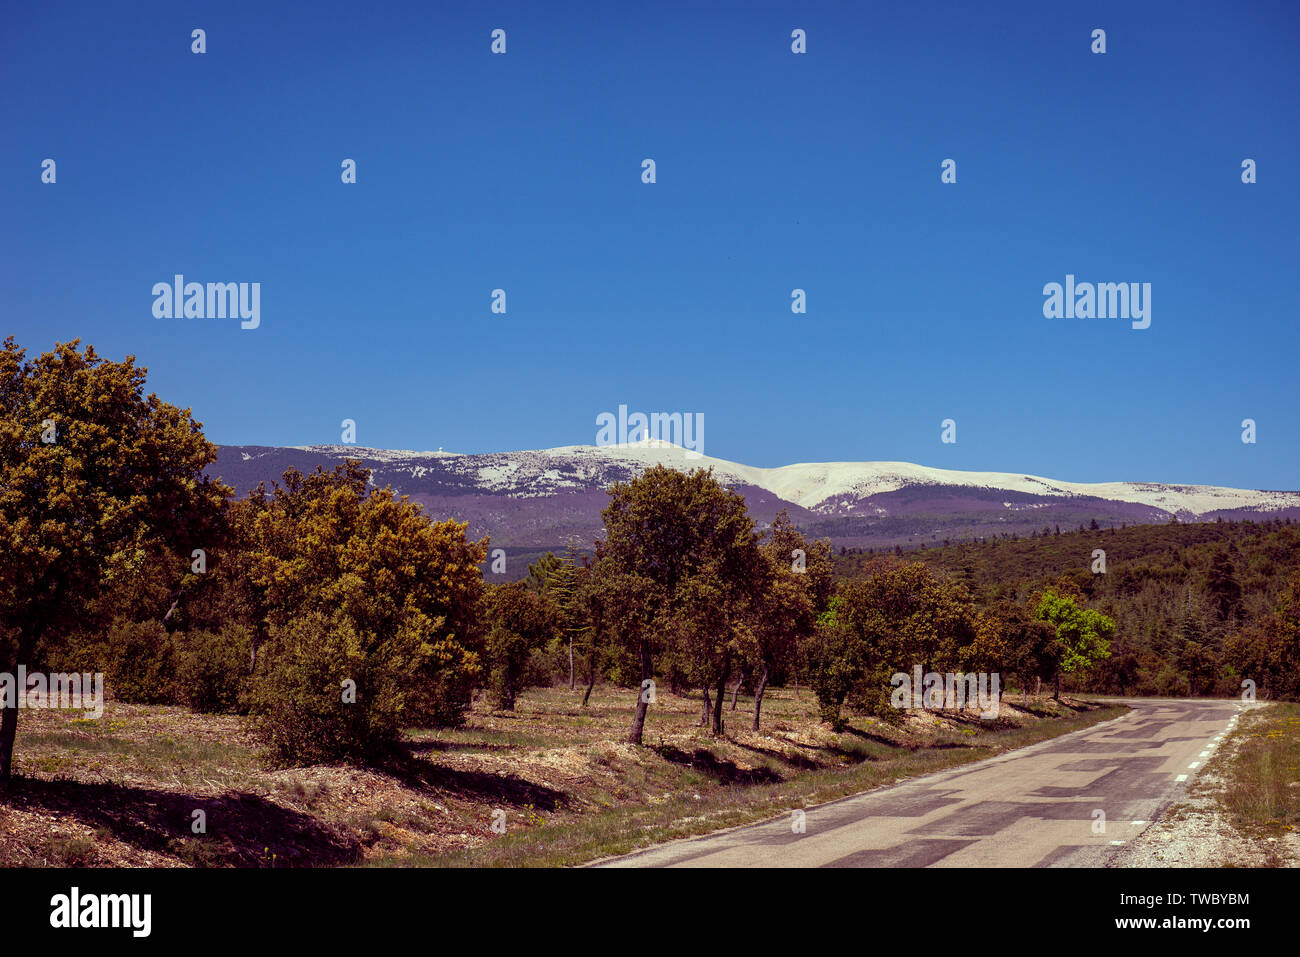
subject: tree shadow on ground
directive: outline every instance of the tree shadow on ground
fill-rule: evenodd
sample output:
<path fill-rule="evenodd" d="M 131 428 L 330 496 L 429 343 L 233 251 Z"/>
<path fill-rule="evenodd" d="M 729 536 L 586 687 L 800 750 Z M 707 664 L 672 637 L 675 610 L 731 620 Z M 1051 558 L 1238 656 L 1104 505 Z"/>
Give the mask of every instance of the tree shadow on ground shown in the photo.
<path fill-rule="evenodd" d="M 479 752 L 508 751 L 517 749 L 518 745 L 510 743 L 498 742 L 460 742 L 438 741 L 415 741 L 405 744 L 412 754 L 425 754 L 431 752 Z"/>
<path fill-rule="evenodd" d="M 884 736 L 866 731 L 846 723 L 840 733 L 848 734 L 863 740 L 870 741 L 888 747 L 896 749 L 901 748 L 907 748 L 906 744 Z"/>
<path fill-rule="evenodd" d="M 987 731 L 1004 729 L 1016 727 L 1013 723 L 1004 718 L 997 717 L 990 719 L 981 718 L 977 713 L 952 710 L 934 712 L 944 718 L 957 724 L 974 727 Z"/>
<path fill-rule="evenodd" d="M 111 833 L 118 840 L 144 850 L 207 866 L 313 866 L 347 864 L 360 859 L 361 844 L 342 830 L 330 828 L 314 818 L 248 793 L 207 796 L 113 784 L 15 777 L 0 795 L 0 802 L 14 809 L 71 819 Z M 195 810 L 204 811 L 206 834 L 195 834 L 192 830 Z"/>
<path fill-rule="evenodd" d="M 1039 718 L 1059 717 L 1059 708 L 1074 714 L 1084 713 L 1095 709 L 1100 706 L 1090 702 L 1080 702 L 1072 704 L 1062 699 L 1055 702 L 1056 710 L 1046 703 L 1054 700 L 1049 697 L 1039 700 L 1032 699 L 1028 705 L 1024 704 L 1022 700 L 1018 700 L 1018 696 L 1014 697 L 1005 695 L 1002 697 L 1019 710 Z"/>
<path fill-rule="evenodd" d="M 713 778 L 718 783 L 726 785 L 748 785 L 774 783 L 784 780 L 778 773 L 766 766 L 750 769 L 739 768 L 734 762 L 721 760 L 707 749 L 699 748 L 690 753 L 670 745 L 661 745 L 653 749 L 665 760 L 701 770 Z"/>
<path fill-rule="evenodd" d="M 740 748 L 757 753 L 778 761 L 786 765 L 803 770 L 816 770 L 823 767 L 815 761 L 799 753 L 792 754 L 775 749 L 765 748 L 736 741 L 735 744 Z"/>
<path fill-rule="evenodd" d="M 967 749 L 980 746 L 970 742 L 949 742 L 941 741 L 919 742 L 896 741 L 846 725 L 843 732 L 865 740 L 884 745 L 896 751 L 906 751 L 911 752 L 935 750 Z M 839 748 L 832 745 L 827 748 L 833 752 L 846 753 L 862 761 L 865 757 L 858 752 Z M 866 760 L 879 760 L 879 757 L 870 757 Z"/>
<path fill-rule="evenodd" d="M 394 755 L 372 769 L 417 790 L 433 790 L 457 795 L 466 799 L 553 811 L 570 803 L 570 798 L 564 792 L 511 775 L 459 769 L 445 767 L 418 756 L 414 748 Z"/>

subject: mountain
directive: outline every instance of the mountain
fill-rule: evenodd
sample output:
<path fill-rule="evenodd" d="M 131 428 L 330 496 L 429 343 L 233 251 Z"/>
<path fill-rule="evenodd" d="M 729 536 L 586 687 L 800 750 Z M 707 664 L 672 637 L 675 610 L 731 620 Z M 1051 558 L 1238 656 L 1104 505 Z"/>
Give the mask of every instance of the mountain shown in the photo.
<path fill-rule="evenodd" d="M 585 549 L 601 534 L 600 511 L 608 501 L 605 489 L 659 463 L 678 469 L 713 467 L 715 476 L 745 496 L 752 516 L 765 525 L 783 508 L 810 536 L 831 538 L 836 549 L 903 546 L 1006 533 L 1026 535 L 1045 526 L 1072 528 L 1095 521 L 1101 526 L 1182 521 L 1300 518 L 1300 492 L 1243 490 L 1208 486 L 1131 482 L 1073 483 L 1017 473 L 964 472 L 897 462 L 810 463 L 762 469 L 693 453 L 677 446 L 651 441 L 622 446 L 570 446 L 546 450 L 475 454 L 381 450 L 349 446 L 219 446 L 219 460 L 208 470 L 242 494 L 262 483 L 277 480 L 290 466 L 306 473 L 319 465 L 330 468 L 348 458 L 360 459 L 378 486 L 388 485 L 424 505 L 430 517 L 468 521 L 472 537 L 491 536 L 492 544 L 523 555 L 559 548 L 573 535 Z"/>

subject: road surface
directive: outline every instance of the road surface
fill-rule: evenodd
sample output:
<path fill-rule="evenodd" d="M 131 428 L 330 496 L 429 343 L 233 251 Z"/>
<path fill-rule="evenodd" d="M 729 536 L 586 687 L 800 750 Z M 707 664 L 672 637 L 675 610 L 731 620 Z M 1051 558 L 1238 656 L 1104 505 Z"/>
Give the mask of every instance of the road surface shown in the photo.
<path fill-rule="evenodd" d="M 1243 704 L 1235 700 L 1123 699 L 1133 710 L 1120 718 L 981 761 L 804 810 L 804 833 L 797 833 L 793 814 L 773 821 L 656 846 L 597 866 L 646 867 L 1081 867 L 1102 866 L 1178 798 L 1228 730 L 1234 727 Z"/>

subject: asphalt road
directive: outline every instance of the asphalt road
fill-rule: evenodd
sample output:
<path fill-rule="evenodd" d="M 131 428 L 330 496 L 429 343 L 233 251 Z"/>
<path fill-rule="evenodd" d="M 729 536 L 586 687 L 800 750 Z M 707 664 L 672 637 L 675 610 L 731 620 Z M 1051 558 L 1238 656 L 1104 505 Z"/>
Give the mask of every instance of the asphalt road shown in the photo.
<path fill-rule="evenodd" d="M 1101 867 L 1183 793 L 1187 783 L 1203 765 L 1244 706 L 1237 700 L 1123 699 L 1133 710 L 1121 718 L 971 764 L 804 810 L 804 833 L 797 833 L 794 814 L 773 821 L 665 844 L 596 865 L 627 867 Z"/>

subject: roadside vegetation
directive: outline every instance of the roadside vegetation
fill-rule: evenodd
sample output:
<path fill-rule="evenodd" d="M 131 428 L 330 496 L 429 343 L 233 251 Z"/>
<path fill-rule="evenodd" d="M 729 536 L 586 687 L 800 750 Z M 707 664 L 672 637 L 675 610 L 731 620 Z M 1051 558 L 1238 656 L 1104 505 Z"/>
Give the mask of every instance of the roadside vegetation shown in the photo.
<path fill-rule="evenodd" d="M 1101 721 L 1123 710 L 1045 696 L 1027 710 L 1004 704 L 996 721 L 982 721 L 973 713 L 914 714 L 899 724 L 853 715 L 838 732 L 818 720 L 816 699 L 809 690 L 775 689 L 763 704 L 770 717 L 760 734 L 738 721 L 736 731 L 720 739 L 699 725 L 699 696 L 660 696 L 656 726 L 640 748 L 624 741 L 628 711 L 625 689 L 599 684 L 584 709 L 581 694 L 561 686 L 523 691 L 511 711 L 496 709 L 491 692 L 480 692 L 459 728 L 409 730 L 389 760 L 364 765 L 341 763 L 277 766 L 244 715 L 201 715 L 177 706 L 110 703 L 99 721 L 53 710 L 26 715 L 19 738 L 17 774 L 0 805 L 0 866 L 525 866 L 574 864 L 664 840 L 761 819 L 922 773 L 974 760 Z M 754 700 L 741 694 L 734 715 L 745 718 Z M 194 811 L 204 811 L 204 831 L 194 833 Z"/>
<path fill-rule="evenodd" d="M 1238 728 L 1225 740 L 1224 759 L 1215 769 L 1223 776 L 1223 786 L 1216 792 L 1217 799 L 1228 820 L 1247 839 L 1280 856 L 1297 848 L 1296 832 L 1300 822 L 1300 704 L 1278 703 L 1271 706 L 1246 711 Z"/>

